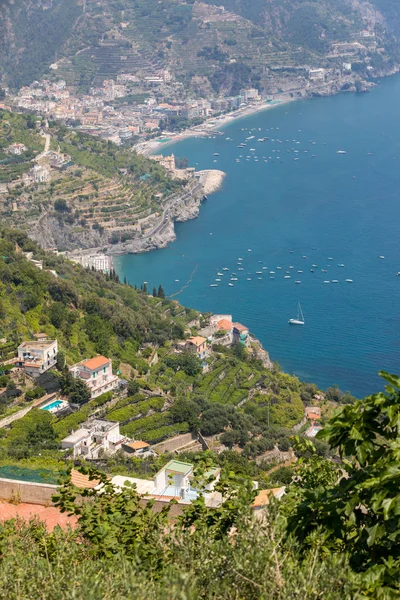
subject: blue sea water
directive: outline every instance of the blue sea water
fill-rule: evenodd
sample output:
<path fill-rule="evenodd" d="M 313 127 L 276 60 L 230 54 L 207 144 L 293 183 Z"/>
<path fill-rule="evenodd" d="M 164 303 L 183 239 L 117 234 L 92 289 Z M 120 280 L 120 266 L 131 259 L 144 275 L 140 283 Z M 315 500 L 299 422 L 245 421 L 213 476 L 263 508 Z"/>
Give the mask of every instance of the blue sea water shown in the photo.
<path fill-rule="evenodd" d="M 378 370 L 400 373 L 400 277 L 395 276 L 400 269 L 400 76 L 384 80 L 371 94 L 347 94 L 286 104 L 236 121 L 224 128 L 224 135 L 213 139 L 189 139 L 164 150 L 186 158 L 198 169 L 217 168 L 227 173 L 223 188 L 204 203 L 198 219 L 176 226 L 177 241 L 165 249 L 141 255 L 129 255 L 116 259 L 116 270 L 132 283 L 148 282 L 149 290 L 161 283 L 167 294 L 175 294 L 190 280 L 189 284 L 176 298 L 185 305 L 204 311 L 232 313 L 234 319 L 247 325 L 284 370 L 324 388 L 334 383 L 360 397 L 384 388 Z M 303 308 L 306 326 L 288 326 L 288 319 L 296 316 L 298 300 Z M 234 287 L 227 286 L 232 272 L 237 273 Z M 210 287 L 217 277 L 222 280 L 217 287 Z M 257 139 L 268 136 L 269 140 L 260 143 Z M 248 144 L 244 149 L 236 147 L 242 142 Z"/>

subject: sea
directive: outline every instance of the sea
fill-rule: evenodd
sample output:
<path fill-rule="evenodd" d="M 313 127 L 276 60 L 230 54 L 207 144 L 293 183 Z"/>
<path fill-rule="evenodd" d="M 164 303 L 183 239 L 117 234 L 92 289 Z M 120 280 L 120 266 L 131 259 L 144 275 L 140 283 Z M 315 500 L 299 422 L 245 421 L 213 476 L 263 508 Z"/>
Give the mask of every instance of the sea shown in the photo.
<path fill-rule="evenodd" d="M 368 94 L 349 93 L 282 104 L 235 121 L 224 127 L 222 135 L 211 138 L 191 138 L 164 148 L 164 153 L 186 158 L 197 169 L 219 169 L 227 173 L 222 189 L 205 200 L 197 219 L 176 225 L 177 240 L 166 248 L 145 254 L 117 257 L 115 265 L 120 276 L 139 286 L 146 280 L 150 292 L 161 283 L 167 295 L 196 310 L 233 314 L 233 319 L 246 325 L 283 369 L 304 381 L 316 383 L 323 389 L 334 384 L 360 398 L 384 389 L 385 382 L 377 374 L 381 370 L 400 374 L 400 254 L 400 75 L 384 80 Z M 297 316 L 299 302 L 304 316 L 304 326 L 289 325 L 288 320 Z"/>

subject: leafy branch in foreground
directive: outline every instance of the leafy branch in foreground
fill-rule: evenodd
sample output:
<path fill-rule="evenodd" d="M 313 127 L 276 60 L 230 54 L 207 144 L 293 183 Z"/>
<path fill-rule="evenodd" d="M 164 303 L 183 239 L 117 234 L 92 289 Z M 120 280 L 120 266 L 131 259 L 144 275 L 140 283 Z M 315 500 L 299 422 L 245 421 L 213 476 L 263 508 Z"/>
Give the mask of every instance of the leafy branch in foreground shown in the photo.
<path fill-rule="evenodd" d="M 382 376 L 387 380 L 386 393 L 378 393 L 352 405 L 344 406 L 338 414 L 332 418 L 318 436 L 337 449 L 342 460 L 339 470 L 326 470 L 326 461 L 313 456 L 300 467 L 297 494 L 300 490 L 300 501 L 295 507 L 288 519 L 288 533 L 293 533 L 305 548 L 312 547 L 312 533 L 319 531 L 324 541 L 324 552 L 348 552 L 351 566 L 356 573 L 360 573 L 363 584 L 372 597 L 397 597 L 400 592 L 399 582 L 400 564 L 400 379 L 396 376 L 381 372 Z M 319 480 L 308 486 L 311 470 Z"/>

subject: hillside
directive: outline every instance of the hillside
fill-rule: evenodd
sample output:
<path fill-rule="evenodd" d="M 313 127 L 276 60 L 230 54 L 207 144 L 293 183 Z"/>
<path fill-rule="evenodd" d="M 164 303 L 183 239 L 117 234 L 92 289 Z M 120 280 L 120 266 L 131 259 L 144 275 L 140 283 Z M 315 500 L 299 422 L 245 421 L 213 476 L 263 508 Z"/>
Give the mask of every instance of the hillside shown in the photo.
<path fill-rule="evenodd" d="M 92 400 L 70 414 L 57 417 L 34 410 L 25 417 L 15 422 L 0 441 L 0 447 L 6 456 L 30 457 L 36 455 L 35 448 L 27 444 L 25 427 L 35 427 L 38 419 L 49 418 L 59 441 L 96 411 L 108 420 L 120 422 L 122 434 L 154 444 L 180 433 L 201 431 L 205 436 L 217 436 L 226 448 L 237 447 L 247 457 L 254 459 L 273 449 L 276 444 L 283 450 L 289 449 L 289 429 L 301 421 L 304 414 L 304 402 L 309 402 L 317 390 L 316 386 L 303 385 L 297 378 L 264 367 L 255 344 L 251 343 L 246 351 L 241 344 L 234 346 L 210 345 L 206 370 L 196 355 L 184 349 L 184 340 L 198 331 L 197 312 L 182 308 L 176 301 L 151 296 L 126 284 L 119 283 L 116 277 L 85 270 L 56 255 L 45 253 L 22 233 L 10 230 L 2 232 L 0 240 L 0 270 L 1 312 L 0 331 L 2 360 L 6 362 L 14 357 L 18 345 L 40 331 L 52 339 L 57 339 L 64 360 L 69 365 L 98 354 L 112 358 L 114 372 L 119 371 L 131 382 L 127 392 L 112 399 L 109 395 Z M 4 417 L 30 404 L 37 396 L 26 395 L 32 388 L 32 381 L 17 371 L 6 376 L 3 385 L 7 387 L 12 377 L 11 390 L 20 389 L 19 394 L 4 392 L 0 404 Z M 50 378 L 39 379 L 38 388 L 64 390 L 60 371 Z M 24 256 L 26 251 L 33 252 L 31 259 L 43 261 L 43 271 Z"/>
<path fill-rule="evenodd" d="M 293 477 L 289 479 L 280 500 L 273 500 L 271 482 L 260 494 L 271 499 L 259 508 L 257 490 L 253 489 L 250 472 L 240 474 L 227 464 L 216 487 L 224 499 L 218 508 L 206 506 L 203 494 L 175 514 L 176 500 L 166 503 L 161 511 L 155 510 L 154 501 L 142 497 L 132 484 L 116 489 L 104 473 L 91 467 L 79 469 L 90 483 L 101 482 L 102 490 L 76 488 L 69 473 L 62 477 L 59 490 L 53 497 L 57 508 L 70 516 L 72 528 L 48 530 L 38 519 L 27 522 L 14 519 L 0 523 L 2 545 L 0 595 L 11 599 L 44 597 L 51 600 L 75 597 L 104 598 L 187 599 L 208 598 L 218 600 L 319 600 L 352 600 L 356 598 L 391 600 L 399 597 L 400 551 L 399 547 L 400 525 L 398 506 L 399 479 L 398 458 L 399 447 L 398 416 L 400 404 L 400 378 L 385 373 L 388 384 L 386 393 L 380 393 L 345 407 L 327 423 L 323 432 L 318 435 L 339 452 L 335 462 L 317 456 L 313 443 L 295 440 L 296 450 L 300 458 Z M 196 457 L 195 484 L 206 486 L 215 456 L 203 454 Z M 38 439 L 37 430 L 30 439 Z"/>
<path fill-rule="evenodd" d="M 17 88 L 41 77 L 61 77 L 78 93 L 87 92 L 90 86 L 99 86 L 104 79 L 116 78 L 119 73 L 131 73 L 139 78 L 167 70 L 189 90 L 204 95 L 211 91 L 235 95 L 242 86 L 255 85 L 269 94 L 286 87 L 293 74 L 291 69 L 316 67 L 341 68 L 344 57 L 352 57 L 362 75 L 368 76 L 367 66 L 371 64 L 383 74 L 392 70 L 398 61 L 398 12 L 397 3 L 391 0 L 309 0 L 301 3 L 290 0 L 257 0 L 250 3 L 242 0 L 207 0 L 200 2 L 188 0 L 115 0 L 100 3 L 93 0 L 55 0 L 51 2 L 18 0 L 6 4 L 6 9 L 0 16 L 0 28 L 3 44 L 0 48 L 0 63 L 3 67 L 3 84 Z M 363 30 L 374 34 L 370 37 L 363 35 Z M 351 44 L 346 49 L 336 44 Z M 351 47 L 357 41 L 361 47 Z M 57 68 L 48 69 L 52 63 Z"/>
<path fill-rule="evenodd" d="M 200 186 L 197 194 L 191 190 L 196 188 L 197 183 L 173 180 L 162 166 L 128 149 L 120 148 L 110 142 L 52 124 L 48 127 L 41 119 L 0 110 L 0 216 L 11 225 L 21 228 L 47 248 L 56 247 L 60 250 L 79 248 L 89 248 L 138 240 L 152 242 L 151 232 L 156 229 L 161 233 L 164 227 L 169 227 L 171 221 L 161 215 L 174 200 L 176 214 L 190 210 L 191 202 L 196 210 L 202 196 Z M 14 153 L 15 144 L 24 146 L 19 154 Z M 47 152 L 45 146 L 49 141 Z"/>

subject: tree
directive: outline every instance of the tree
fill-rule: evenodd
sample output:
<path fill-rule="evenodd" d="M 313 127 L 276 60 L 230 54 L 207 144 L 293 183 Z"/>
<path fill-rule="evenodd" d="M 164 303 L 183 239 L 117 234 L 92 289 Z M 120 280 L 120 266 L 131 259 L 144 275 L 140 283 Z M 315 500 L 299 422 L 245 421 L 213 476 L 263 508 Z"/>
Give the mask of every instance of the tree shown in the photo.
<path fill-rule="evenodd" d="M 146 281 L 143 285 L 143 290 L 144 294 L 148 294 L 148 289 Z"/>
<path fill-rule="evenodd" d="M 153 291 L 152 293 L 153 297 L 157 297 L 157 291 L 156 287 L 153 287 Z"/>
<path fill-rule="evenodd" d="M 59 350 L 58 352 L 57 359 L 57 367 L 61 372 L 66 366 L 66 355 L 64 351 L 63 350 Z"/>
<path fill-rule="evenodd" d="M 313 536 L 318 530 L 318 536 L 324 540 L 324 549 L 333 552 L 348 552 L 352 568 L 361 575 L 362 582 L 368 589 L 368 597 L 378 597 L 378 589 L 392 589 L 400 564 L 400 471 L 399 466 L 400 448 L 399 425 L 400 403 L 400 378 L 381 372 L 382 376 L 387 380 L 386 393 L 379 393 L 343 407 L 316 436 L 328 442 L 331 448 L 337 448 L 342 461 L 341 467 L 345 477 L 329 462 L 317 456 L 314 448 L 311 458 L 300 459 L 301 467 L 297 489 L 299 495 L 296 506 L 289 516 L 288 532 L 294 534 L 306 548 L 312 544 Z"/>
<path fill-rule="evenodd" d="M 91 394 L 89 389 L 85 382 L 79 379 L 73 377 L 69 371 L 65 371 L 60 380 L 60 384 L 61 390 L 63 394 L 67 395 L 69 401 L 73 404 L 77 404 L 81 405 L 86 403 L 91 399 Z"/>
<path fill-rule="evenodd" d="M 158 292 L 158 297 L 162 299 L 165 299 L 165 295 L 164 290 L 162 286 L 163 285 L 159 285 Z"/>
<path fill-rule="evenodd" d="M 130 379 L 127 387 L 128 396 L 132 396 L 139 392 L 140 387 L 138 382 L 134 379 Z"/>
<path fill-rule="evenodd" d="M 65 199 L 57 199 L 54 203 L 54 207 L 57 212 L 66 213 L 66 212 L 70 212 L 70 209 Z"/>

